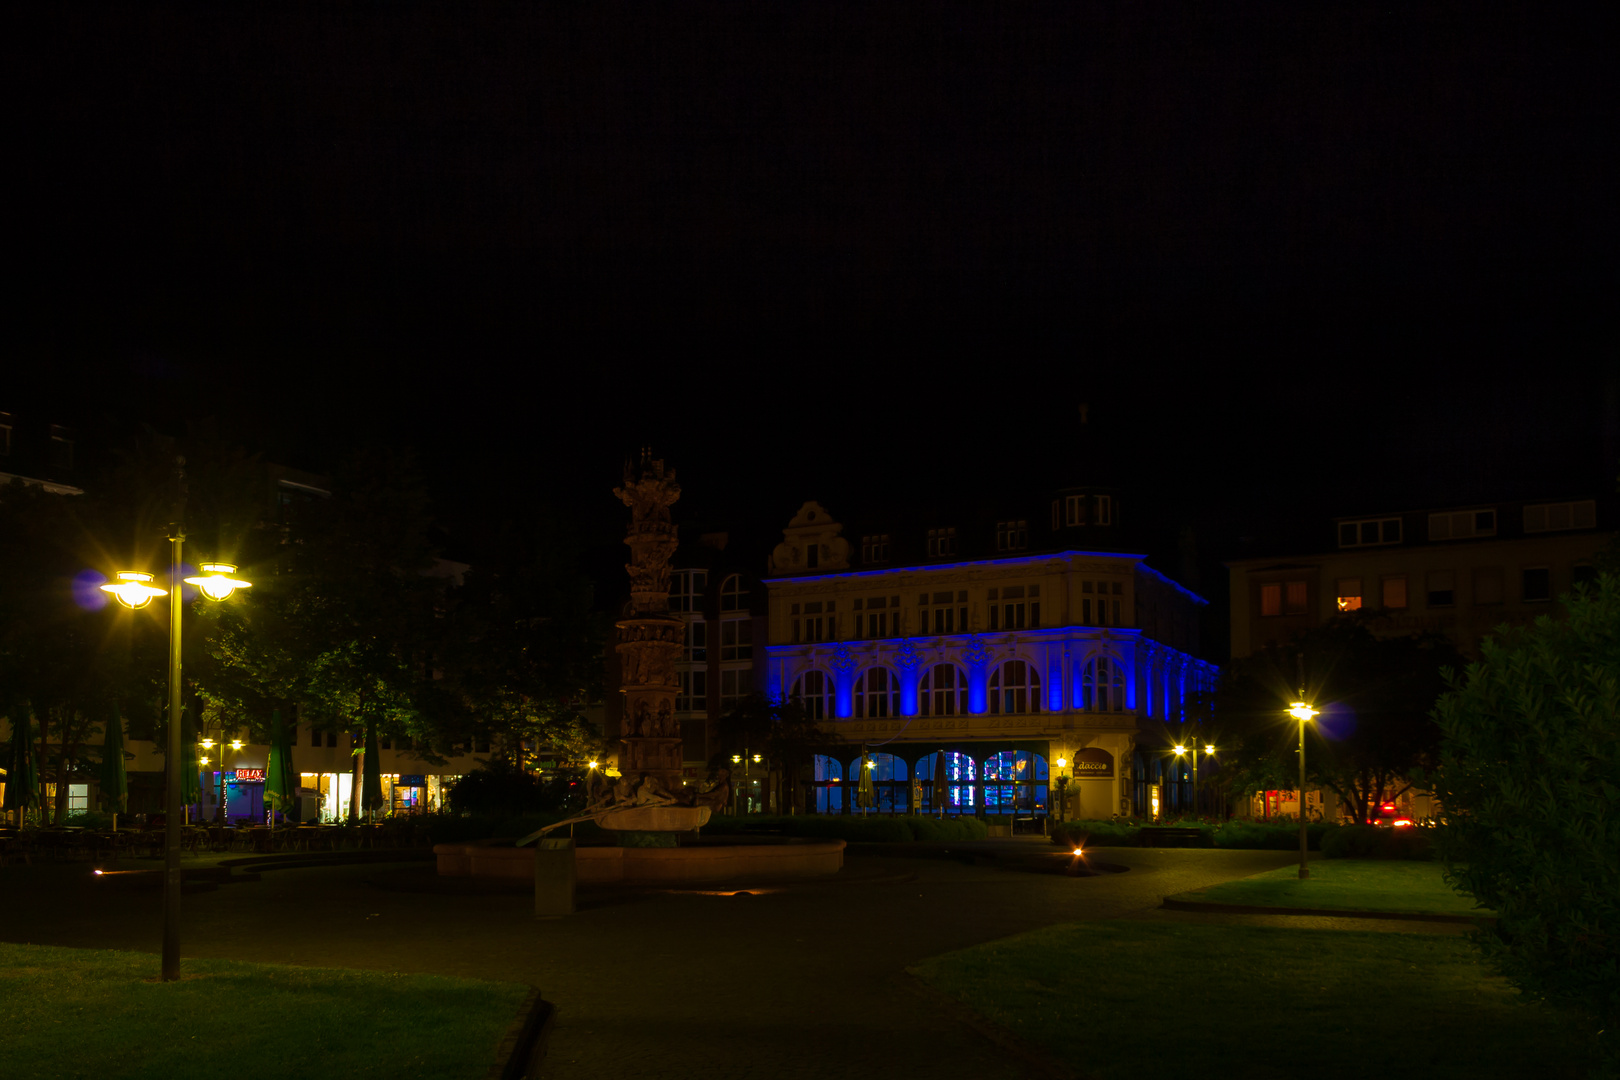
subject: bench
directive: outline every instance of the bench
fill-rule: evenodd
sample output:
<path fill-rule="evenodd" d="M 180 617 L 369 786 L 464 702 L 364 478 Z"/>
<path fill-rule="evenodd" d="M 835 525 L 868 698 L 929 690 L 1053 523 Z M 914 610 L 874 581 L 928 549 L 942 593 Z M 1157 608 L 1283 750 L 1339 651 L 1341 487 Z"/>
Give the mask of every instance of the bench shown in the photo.
<path fill-rule="evenodd" d="M 1196 828 L 1172 827 L 1150 827 L 1139 828 L 1136 837 L 1137 846 L 1148 847 L 1213 847 L 1213 838 L 1210 831 Z"/>

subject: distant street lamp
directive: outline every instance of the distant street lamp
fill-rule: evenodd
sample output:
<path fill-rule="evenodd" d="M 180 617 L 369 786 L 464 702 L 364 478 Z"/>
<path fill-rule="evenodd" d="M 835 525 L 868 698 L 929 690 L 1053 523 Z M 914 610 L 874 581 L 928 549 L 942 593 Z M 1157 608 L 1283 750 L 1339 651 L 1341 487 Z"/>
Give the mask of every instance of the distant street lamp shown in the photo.
<path fill-rule="evenodd" d="M 1299 722 L 1299 776 L 1298 799 L 1299 821 L 1299 852 L 1300 856 L 1298 878 L 1303 879 L 1310 877 L 1306 861 L 1307 843 L 1307 835 L 1305 809 L 1305 776 L 1306 770 L 1305 747 L 1305 736 L 1306 724 L 1319 713 L 1308 704 L 1302 701 L 1294 703 L 1287 712 Z"/>
<path fill-rule="evenodd" d="M 100 588 L 114 596 L 120 604 L 135 611 L 145 607 L 157 596 L 170 596 L 169 711 L 166 763 L 167 767 L 163 912 L 164 921 L 161 974 L 162 981 L 177 981 L 180 977 L 179 932 L 179 909 L 181 892 L 180 821 L 182 810 L 182 769 L 181 698 L 182 593 L 180 587 L 185 530 L 182 524 L 172 523 L 169 528 L 172 591 L 152 585 L 153 574 L 123 570 Z M 184 579 L 212 600 L 223 600 L 238 589 L 252 587 L 250 582 L 234 577 L 236 565 L 222 563 L 204 563 L 202 575 Z"/>

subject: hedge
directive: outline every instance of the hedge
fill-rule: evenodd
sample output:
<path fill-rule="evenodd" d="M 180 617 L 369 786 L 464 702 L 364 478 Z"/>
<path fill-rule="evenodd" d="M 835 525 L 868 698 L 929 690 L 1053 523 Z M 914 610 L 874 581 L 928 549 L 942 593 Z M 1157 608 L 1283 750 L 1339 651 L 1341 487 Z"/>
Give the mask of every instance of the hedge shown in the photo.
<path fill-rule="evenodd" d="M 1430 830 L 1419 828 L 1391 828 L 1368 825 L 1344 825 L 1330 828 L 1323 839 L 1321 848 L 1324 858 L 1415 860 L 1433 859 L 1432 841 Z"/>

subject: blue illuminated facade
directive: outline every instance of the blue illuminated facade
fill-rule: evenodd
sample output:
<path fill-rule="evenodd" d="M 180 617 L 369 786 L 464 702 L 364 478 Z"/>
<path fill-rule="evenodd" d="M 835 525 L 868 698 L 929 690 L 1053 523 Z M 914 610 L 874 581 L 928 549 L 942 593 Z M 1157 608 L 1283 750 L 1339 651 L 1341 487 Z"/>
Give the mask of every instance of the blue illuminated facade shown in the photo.
<path fill-rule="evenodd" d="M 813 503 L 816 521 L 803 509 L 783 546 L 799 552 L 821 545 L 820 571 L 770 577 L 769 632 L 760 674 L 767 693 L 799 700 L 842 744 L 818 770 L 817 805 L 848 805 L 862 749 L 894 757 L 887 799 L 893 807 L 916 799 L 928 810 L 937 785 L 949 812 L 1049 813 L 1058 776 L 1068 784 L 1067 817 L 1150 813 L 1151 781 L 1136 752 L 1141 735 L 1157 747 L 1164 727 L 1179 727 L 1191 696 L 1214 687 L 1215 667 L 1193 656 L 1197 610 L 1207 601 L 1146 566 L 1140 554 L 1075 549 L 967 560 L 947 559 L 894 567 L 852 565 L 827 538 L 842 528 Z M 947 761 L 949 775 L 939 778 L 930 762 Z"/>

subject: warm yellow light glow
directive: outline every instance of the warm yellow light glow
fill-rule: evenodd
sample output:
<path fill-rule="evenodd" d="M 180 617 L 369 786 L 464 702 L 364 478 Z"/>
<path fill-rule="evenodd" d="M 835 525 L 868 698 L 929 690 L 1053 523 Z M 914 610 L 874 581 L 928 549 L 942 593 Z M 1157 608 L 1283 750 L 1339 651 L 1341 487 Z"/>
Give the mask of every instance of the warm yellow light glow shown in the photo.
<path fill-rule="evenodd" d="M 594 760 L 588 763 L 588 769 L 593 770 L 599 767 L 599 762 Z"/>
<path fill-rule="evenodd" d="M 216 601 L 227 599 L 236 589 L 252 587 L 250 582 L 233 576 L 238 569 L 234 564 L 222 563 L 204 563 L 201 567 L 203 574 L 185 579 L 186 583 L 196 585 L 205 596 Z"/>
<path fill-rule="evenodd" d="M 1302 702 L 1295 702 L 1288 711 L 1291 716 L 1303 723 L 1312 719 L 1319 713 L 1306 703 Z"/>
<path fill-rule="evenodd" d="M 153 575 L 142 572 L 118 572 L 115 576 L 115 580 L 99 586 L 102 590 L 111 593 L 122 605 L 132 609 L 144 608 L 154 597 L 167 595 L 167 590 L 151 585 Z"/>
<path fill-rule="evenodd" d="M 1074 856 L 1078 856 L 1082 855 L 1082 848 L 1076 847 L 1073 852 Z"/>
<path fill-rule="evenodd" d="M 760 763 L 761 759 L 761 755 L 757 754 L 752 755 L 752 761 L 755 763 Z"/>
<path fill-rule="evenodd" d="M 1217 752 L 1216 747 L 1212 744 L 1210 744 L 1205 747 L 1206 754 L 1213 755 Z"/>
<path fill-rule="evenodd" d="M 207 749 L 212 749 L 215 741 L 210 738 L 206 738 L 201 741 L 200 745 Z"/>
<path fill-rule="evenodd" d="M 731 759 L 733 763 L 740 763 L 742 759 L 740 755 L 736 755 L 734 754 Z"/>
<path fill-rule="evenodd" d="M 1059 768 L 1063 768 L 1067 767 L 1068 763 L 1065 757 L 1058 758 L 1056 763 Z"/>
<path fill-rule="evenodd" d="M 244 744 L 241 740 L 233 740 L 230 745 L 233 750 L 241 750 Z"/>
<path fill-rule="evenodd" d="M 205 757 L 199 757 L 199 765 L 207 765 L 209 762 L 209 758 Z"/>
<path fill-rule="evenodd" d="M 1186 747 L 1183 745 L 1178 745 L 1173 748 L 1176 755 L 1183 755 L 1186 751 Z"/>

